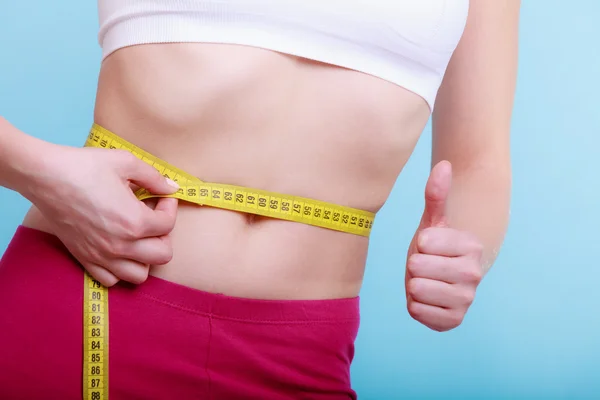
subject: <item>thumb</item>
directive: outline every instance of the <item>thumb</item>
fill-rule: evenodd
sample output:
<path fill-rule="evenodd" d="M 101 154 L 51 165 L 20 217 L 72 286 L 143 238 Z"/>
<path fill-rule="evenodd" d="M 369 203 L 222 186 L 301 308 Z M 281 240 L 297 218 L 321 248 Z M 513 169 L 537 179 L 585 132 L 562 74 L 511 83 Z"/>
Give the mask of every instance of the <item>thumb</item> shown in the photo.
<path fill-rule="evenodd" d="M 131 182 L 142 188 L 143 188 L 154 194 L 173 194 L 179 189 L 179 185 L 173 181 L 161 175 L 159 171 L 152 166 L 134 156 L 133 158 L 129 158 L 127 169 L 126 167 L 127 174 L 126 178 Z"/>
<path fill-rule="evenodd" d="M 432 226 L 443 227 L 447 226 L 446 209 L 447 198 L 450 191 L 452 176 L 452 168 L 450 162 L 446 161 L 441 161 L 433 167 L 426 185 L 425 192 L 425 208 L 423 216 L 423 221 L 426 226 Z"/>

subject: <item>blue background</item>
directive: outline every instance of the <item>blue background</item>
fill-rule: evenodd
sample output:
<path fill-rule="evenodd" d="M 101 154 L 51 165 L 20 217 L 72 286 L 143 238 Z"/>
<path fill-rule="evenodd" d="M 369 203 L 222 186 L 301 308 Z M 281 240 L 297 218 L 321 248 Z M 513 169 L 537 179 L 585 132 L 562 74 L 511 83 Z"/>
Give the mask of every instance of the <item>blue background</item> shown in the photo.
<path fill-rule="evenodd" d="M 410 319 L 405 308 L 403 273 L 406 249 L 422 212 L 422 194 L 429 167 L 430 130 L 426 132 L 378 219 L 371 246 L 366 279 L 362 295 L 362 322 L 353 372 L 354 385 L 361 399 L 431 398 L 492 399 L 568 399 L 600 398 L 600 266 L 598 262 L 600 217 L 598 160 L 600 156 L 600 117 L 598 97 L 600 93 L 600 3 L 594 0 L 562 1 L 529 1 L 522 4 L 519 76 L 513 122 L 512 141 L 514 180 L 511 225 L 499 260 L 480 286 L 478 296 L 462 326 L 448 333 L 434 333 Z M 97 23 L 96 2 L 68 0 L 58 6 L 53 2 L 0 2 L 0 114 L 21 129 L 40 138 L 64 144 L 81 145 L 90 126 L 101 53 L 96 41 Z M 16 194 L 0 188 L 0 253 L 4 250 L 30 204 Z"/>

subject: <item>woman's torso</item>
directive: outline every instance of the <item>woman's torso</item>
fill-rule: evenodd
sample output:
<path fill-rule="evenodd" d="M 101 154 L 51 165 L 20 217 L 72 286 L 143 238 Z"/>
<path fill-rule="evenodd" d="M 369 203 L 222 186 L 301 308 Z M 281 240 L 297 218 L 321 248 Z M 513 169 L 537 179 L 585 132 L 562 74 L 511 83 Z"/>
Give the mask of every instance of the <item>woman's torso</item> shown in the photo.
<path fill-rule="evenodd" d="M 429 109 L 423 98 L 399 86 L 367 74 L 254 47 L 234 45 L 189 43 L 185 44 L 152 44 L 122 48 L 104 60 L 100 73 L 94 118 L 97 123 L 170 163 L 206 181 L 233 184 L 307 197 L 375 212 L 384 204 L 397 177 L 410 155 L 429 116 Z M 351 297 L 358 294 L 362 281 L 368 245 L 368 238 L 302 224 L 265 218 L 207 207 L 200 207 L 180 202 L 176 226 L 172 233 L 174 257 L 167 265 L 152 267 L 150 274 L 202 290 L 244 297 L 306 299 Z M 26 218 L 24 225 L 47 231 L 52 231 L 34 207 Z"/>

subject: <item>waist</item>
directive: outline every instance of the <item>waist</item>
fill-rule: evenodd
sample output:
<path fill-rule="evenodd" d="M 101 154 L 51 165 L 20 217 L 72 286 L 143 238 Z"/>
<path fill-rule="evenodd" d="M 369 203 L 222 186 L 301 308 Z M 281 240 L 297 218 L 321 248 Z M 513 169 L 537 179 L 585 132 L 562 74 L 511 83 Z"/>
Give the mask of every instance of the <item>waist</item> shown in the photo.
<path fill-rule="evenodd" d="M 152 154 L 205 181 L 231 184 L 305 197 L 377 213 L 385 201 L 402 167 L 408 158 L 427 119 L 428 109 L 417 96 L 391 84 L 363 74 L 262 50 L 233 46 L 197 45 L 146 45 L 117 51 L 105 60 L 101 70 L 95 113 L 96 122 Z M 181 202 L 176 225 L 172 235 L 174 258 L 169 264 L 151 269 L 153 275 L 202 290 L 242 297 L 310 299 L 354 297 L 360 289 L 368 247 L 368 238 L 302 224 L 207 207 L 200 207 Z"/>

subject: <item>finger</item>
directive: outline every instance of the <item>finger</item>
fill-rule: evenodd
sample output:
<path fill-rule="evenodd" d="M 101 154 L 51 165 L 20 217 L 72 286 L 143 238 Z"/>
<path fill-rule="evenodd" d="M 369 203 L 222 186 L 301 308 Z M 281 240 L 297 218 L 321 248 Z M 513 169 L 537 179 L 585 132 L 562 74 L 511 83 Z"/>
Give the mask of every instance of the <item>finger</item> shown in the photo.
<path fill-rule="evenodd" d="M 419 253 L 427 254 L 451 257 L 456 257 L 478 252 L 481 246 L 477 240 L 468 232 L 447 228 L 432 227 L 421 230 L 418 234 L 417 243 L 417 249 Z"/>
<path fill-rule="evenodd" d="M 146 189 L 152 193 L 157 194 L 174 194 L 180 187 L 173 181 L 162 176 L 159 171 L 152 166 L 132 155 L 123 157 L 123 172 L 128 180 L 138 186 Z"/>
<path fill-rule="evenodd" d="M 173 229 L 175 225 L 178 205 L 178 200 L 175 198 L 160 198 L 153 209 L 149 207 L 145 207 L 144 211 L 142 233 L 142 237 L 150 237 L 163 236 L 169 234 Z"/>
<path fill-rule="evenodd" d="M 426 226 L 447 226 L 446 215 L 446 204 L 451 185 L 452 175 L 452 171 L 451 164 L 447 161 L 441 161 L 432 168 L 425 190 L 425 209 L 424 214 Z"/>
<path fill-rule="evenodd" d="M 440 332 L 449 330 L 455 328 L 461 324 L 464 317 L 464 313 L 455 310 L 451 310 L 425 304 L 414 301 L 410 301 L 406 306 L 411 317 L 432 329 Z"/>
<path fill-rule="evenodd" d="M 133 182 L 129 182 L 129 186 L 131 191 L 135 193 L 136 191 L 140 189 L 140 187 L 134 183 Z"/>
<path fill-rule="evenodd" d="M 121 280 L 135 284 L 140 284 L 146 281 L 149 271 L 149 266 L 135 261 L 122 258 L 112 260 L 107 264 L 106 268 Z"/>
<path fill-rule="evenodd" d="M 171 261 L 173 254 L 170 236 L 166 235 L 161 237 L 154 237 L 137 240 L 132 243 L 125 255 L 125 257 L 143 264 L 158 265 L 163 265 Z"/>
<path fill-rule="evenodd" d="M 462 271 L 462 264 L 465 261 L 459 257 L 449 257 L 425 254 L 415 253 L 408 258 L 406 267 L 410 277 L 415 278 L 425 278 L 450 283 L 464 282 L 467 277 Z"/>
<path fill-rule="evenodd" d="M 473 300 L 473 296 L 471 290 L 458 285 L 452 285 L 448 283 L 431 279 L 423 278 L 411 278 L 407 284 L 407 292 L 412 299 L 421 303 L 446 308 L 463 308 L 471 304 Z"/>
<path fill-rule="evenodd" d="M 90 263 L 85 263 L 83 266 L 90 275 L 104 286 L 106 287 L 110 287 L 116 284 L 119 280 L 119 278 L 103 267 L 96 264 Z"/>

